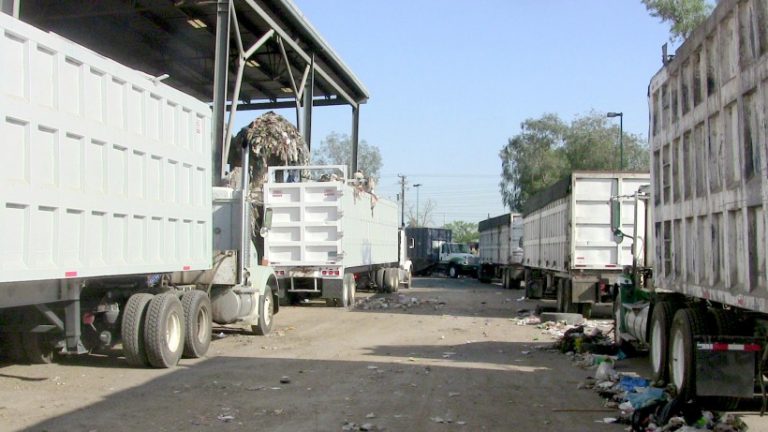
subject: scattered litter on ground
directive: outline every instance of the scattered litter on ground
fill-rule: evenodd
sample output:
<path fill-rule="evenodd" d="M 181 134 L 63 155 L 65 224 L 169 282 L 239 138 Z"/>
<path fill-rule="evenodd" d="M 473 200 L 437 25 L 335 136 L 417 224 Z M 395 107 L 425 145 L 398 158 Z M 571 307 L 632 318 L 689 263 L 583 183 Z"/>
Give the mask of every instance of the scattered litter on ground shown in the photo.
<path fill-rule="evenodd" d="M 407 296 L 403 294 L 391 293 L 393 294 L 380 294 L 370 297 L 362 299 L 356 302 L 355 307 L 364 310 L 373 310 L 394 309 L 405 310 L 428 307 L 432 307 L 435 310 L 439 310 L 447 304 L 438 297 L 428 298 L 422 298 Z"/>
<path fill-rule="evenodd" d="M 280 383 L 283 384 L 289 384 L 291 381 L 289 377 L 287 376 L 282 376 L 280 380 Z"/>
<path fill-rule="evenodd" d="M 575 366 L 594 371 L 593 375 L 578 385 L 577 389 L 592 389 L 604 399 L 604 410 L 588 410 L 584 412 L 611 412 L 617 409 L 620 414 L 615 417 L 605 417 L 595 420 L 596 423 L 619 423 L 629 425 L 628 431 L 660 432 L 687 432 L 705 430 L 712 430 L 720 432 L 740 432 L 746 430 L 746 426 L 737 416 L 709 411 L 704 411 L 694 403 L 676 400 L 674 386 L 663 388 L 654 387 L 650 381 L 633 373 L 616 372 L 615 365 L 627 357 L 626 353 L 617 347 L 609 335 L 614 322 L 605 320 L 577 320 L 578 325 L 568 324 L 564 321 L 545 321 L 537 326 L 543 333 L 555 339 L 555 343 L 550 347 L 544 347 L 539 349 L 556 350 L 567 355 Z M 526 311 L 516 319 L 518 325 L 528 325 L 527 320 L 537 316 Z M 559 411 L 570 412 L 567 408 Z"/>

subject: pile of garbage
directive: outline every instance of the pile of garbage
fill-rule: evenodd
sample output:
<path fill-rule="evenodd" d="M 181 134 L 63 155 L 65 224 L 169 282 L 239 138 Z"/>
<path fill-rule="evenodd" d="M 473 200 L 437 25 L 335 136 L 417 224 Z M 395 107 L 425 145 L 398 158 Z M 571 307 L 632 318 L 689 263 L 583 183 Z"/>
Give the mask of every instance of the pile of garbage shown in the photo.
<path fill-rule="evenodd" d="M 578 325 L 569 325 L 562 322 L 544 322 L 538 326 L 545 332 L 557 338 L 551 349 L 567 354 L 576 366 L 594 370 L 594 376 L 589 378 L 578 387 L 596 391 L 605 400 L 605 407 L 618 409 L 621 413 L 616 417 L 603 418 L 602 422 L 629 424 L 632 431 L 673 431 L 686 432 L 702 430 L 714 430 L 720 432 L 739 432 L 747 429 L 738 417 L 729 414 L 721 415 L 712 411 L 702 411 L 695 403 L 686 403 L 675 398 L 676 394 L 674 386 L 660 388 L 653 386 L 650 381 L 634 373 L 618 373 L 614 368 L 615 364 L 633 353 L 626 353 L 615 344 L 611 335 L 613 321 L 586 321 Z"/>
<path fill-rule="evenodd" d="M 239 186 L 242 169 L 242 155 L 241 150 L 247 143 L 250 147 L 249 166 L 250 184 L 249 197 L 253 203 L 263 203 L 262 195 L 263 185 L 267 178 L 268 167 L 275 166 L 300 165 L 308 165 L 310 157 L 310 152 L 306 143 L 296 127 L 283 117 L 270 111 L 258 117 L 244 128 L 233 138 L 229 151 L 228 160 L 232 168 L 228 176 L 228 182 L 231 187 Z"/>
<path fill-rule="evenodd" d="M 706 430 L 714 430 L 720 432 L 738 432 L 746 430 L 744 423 L 736 416 L 729 414 L 721 415 L 712 411 L 703 411 L 694 403 L 688 403 L 675 399 L 675 390 L 673 386 L 662 388 L 654 387 L 650 381 L 633 373 L 617 373 L 614 368 L 614 363 L 622 358 L 614 356 L 587 354 L 580 355 L 570 352 L 579 366 L 596 368 L 595 374 L 578 387 L 584 389 L 592 389 L 605 399 L 605 407 L 618 409 L 621 413 L 616 417 L 607 417 L 602 420 L 607 423 L 619 423 L 631 425 L 631 431 L 655 431 L 662 432 L 671 431 L 686 432 Z"/>
<path fill-rule="evenodd" d="M 423 307 L 431 307 L 435 310 L 438 310 L 446 305 L 446 301 L 441 301 L 439 297 L 424 299 L 401 294 L 394 293 L 386 295 L 378 295 L 356 301 L 355 307 L 364 310 L 406 310 Z"/>

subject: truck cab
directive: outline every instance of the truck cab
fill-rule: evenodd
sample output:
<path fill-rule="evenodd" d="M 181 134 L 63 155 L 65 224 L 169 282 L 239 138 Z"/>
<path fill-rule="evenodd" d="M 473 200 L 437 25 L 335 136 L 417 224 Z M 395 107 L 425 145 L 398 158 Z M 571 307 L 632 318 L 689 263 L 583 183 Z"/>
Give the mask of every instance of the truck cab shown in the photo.
<path fill-rule="evenodd" d="M 461 274 L 476 277 L 478 270 L 478 257 L 472 254 L 468 245 L 461 243 L 443 243 L 440 247 L 439 258 L 440 264 L 440 268 L 444 270 L 449 277 L 456 278 Z"/>

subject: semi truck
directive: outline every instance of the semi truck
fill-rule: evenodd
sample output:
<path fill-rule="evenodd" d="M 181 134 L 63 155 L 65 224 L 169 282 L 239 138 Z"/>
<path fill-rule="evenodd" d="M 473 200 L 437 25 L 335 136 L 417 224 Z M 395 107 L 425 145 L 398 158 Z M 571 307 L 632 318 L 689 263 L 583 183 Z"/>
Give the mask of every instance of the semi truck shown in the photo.
<path fill-rule="evenodd" d="M 248 197 L 240 190 L 212 186 L 212 107 L 143 73 L 120 64 L 61 37 L 0 13 L 2 39 L 3 77 L 0 105 L 4 154 L 0 173 L 0 318 L 4 352 L 15 359 L 35 363 L 51 362 L 55 352 L 78 354 L 115 346 L 121 339 L 124 357 L 130 365 L 174 366 L 182 356 L 197 357 L 205 355 L 210 344 L 212 323 L 226 324 L 243 322 L 259 335 L 270 332 L 279 288 L 273 269 L 260 265 L 249 236 Z M 242 182 L 246 191 L 249 180 L 246 175 Z"/>
<path fill-rule="evenodd" d="M 489 283 L 494 279 L 500 279 L 504 289 L 519 289 L 524 278 L 523 253 L 522 244 L 523 232 L 523 216 L 519 213 L 508 213 L 481 221 L 478 225 L 479 237 L 478 251 L 480 263 L 479 280 L 485 283 Z"/>
<path fill-rule="evenodd" d="M 440 261 L 439 251 L 442 244 L 448 243 L 452 243 L 452 230 L 443 228 L 415 227 L 407 227 L 405 229 L 408 245 L 408 255 L 413 267 L 413 275 L 426 275 L 430 274 Z"/>
<path fill-rule="evenodd" d="M 617 340 L 648 344 L 654 379 L 673 384 L 683 400 L 717 401 L 720 408 L 731 408 L 741 398 L 752 398 L 757 387 L 762 386 L 766 367 L 766 335 L 768 331 L 768 283 L 766 279 L 766 237 L 768 194 L 766 139 L 768 86 L 768 7 L 764 0 L 721 0 L 709 18 L 670 56 L 664 56 L 664 65 L 652 78 L 648 89 L 650 117 L 651 189 L 636 198 L 647 202 L 645 222 L 653 246 L 645 248 L 646 266 L 636 266 L 619 287 L 614 304 Z"/>
<path fill-rule="evenodd" d="M 288 297 L 323 297 L 327 304 L 345 307 L 354 305 L 357 288 L 373 287 L 386 292 L 397 291 L 400 285 L 410 286 L 411 267 L 406 255 L 405 232 L 399 229 L 397 204 L 378 197 L 368 189 L 365 180 L 360 178 L 347 179 L 347 166 L 304 166 L 270 167 L 264 187 L 265 224 L 263 229 L 264 245 L 264 257 L 275 270 L 279 285 L 285 289 Z"/>
<path fill-rule="evenodd" d="M 525 293 L 528 298 L 556 298 L 558 312 L 580 312 L 588 315 L 595 303 L 610 303 L 613 297 L 612 288 L 622 274 L 622 267 L 633 264 L 632 247 L 628 242 L 616 243 L 611 228 L 611 197 L 628 196 L 650 182 L 649 173 L 576 171 L 526 201 L 523 213 L 523 236 Z M 628 217 L 622 221 L 621 229 L 627 236 L 634 235 L 634 226 L 640 226 L 636 238 L 641 242 L 645 237 L 643 220 L 639 225 L 635 225 L 632 218 Z M 620 200 L 621 208 L 629 210 L 635 205 L 635 200 L 628 197 Z M 643 250 L 645 244 L 637 244 L 639 250 Z"/>

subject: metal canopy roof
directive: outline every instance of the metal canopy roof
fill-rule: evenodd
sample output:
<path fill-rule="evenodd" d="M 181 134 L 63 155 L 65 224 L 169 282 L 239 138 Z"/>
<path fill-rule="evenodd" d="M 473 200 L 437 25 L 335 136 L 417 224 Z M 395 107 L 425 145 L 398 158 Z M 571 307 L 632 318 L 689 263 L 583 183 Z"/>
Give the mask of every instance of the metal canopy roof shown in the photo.
<path fill-rule="evenodd" d="M 88 1 L 46 0 L 17 0 L 19 18 L 42 29 L 54 32 L 126 65 L 155 76 L 168 74 L 167 83 L 206 102 L 213 102 L 217 14 L 217 6 L 228 5 L 228 1 L 182 0 L 92 0 Z M 263 109 L 296 107 L 295 84 L 301 94 L 299 83 L 307 73 L 307 66 L 314 62 L 313 105 L 349 104 L 355 108 L 368 99 L 368 92 L 290 0 L 234 0 L 232 4 L 237 25 L 230 24 L 230 47 L 238 46 L 238 32 L 245 51 L 270 32 L 274 31 L 246 62 L 239 99 L 242 109 L 254 108 Z M 234 82 L 238 68 L 238 51 L 229 49 L 229 82 Z M 231 102 L 233 89 L 231 84 L 227 91 L 227 100 Z"/>

